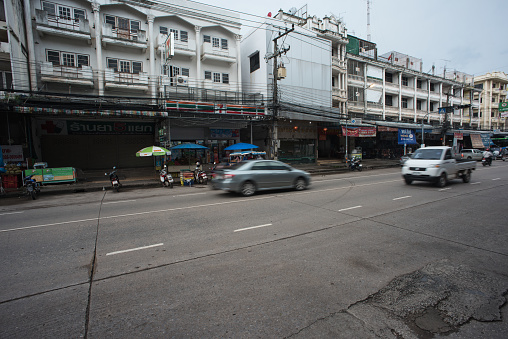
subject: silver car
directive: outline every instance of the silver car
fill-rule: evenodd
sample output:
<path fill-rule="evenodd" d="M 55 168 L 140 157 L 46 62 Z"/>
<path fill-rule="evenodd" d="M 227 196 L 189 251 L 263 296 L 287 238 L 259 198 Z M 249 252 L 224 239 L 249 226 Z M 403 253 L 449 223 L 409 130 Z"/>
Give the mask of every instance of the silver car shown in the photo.
<path fill-rule="evenodd" d="M 472 160 L 481 161 L 483 157 L 483 151 L 476 149 L 463 149 L 457 154 L 456 159 L 461 159 Z"/>
<path fill-rule="evenodd" d="M 310 183 L 310 174 L 304 171 L 296 169 L 288 165 L 278 161 L 272 160 L 248 160 L 236 164 L 229 168 L 218 170 L 214 173 L 211 181 L 213 189 L 219 189 L 227 191 L 239 193 L 245 196 L 250 196 L 254 194 L 258 191 L 278 189 L 285 189 L 292 188 L 296 190 L 304 190 Z"/>

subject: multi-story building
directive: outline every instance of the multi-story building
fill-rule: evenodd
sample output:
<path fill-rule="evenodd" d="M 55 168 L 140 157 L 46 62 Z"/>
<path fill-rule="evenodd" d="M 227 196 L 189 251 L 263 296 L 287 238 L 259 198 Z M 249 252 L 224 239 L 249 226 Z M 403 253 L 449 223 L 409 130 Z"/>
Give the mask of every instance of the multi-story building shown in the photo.
<path fill-rule="evenodd" d="M 507 101 L 507 94 L 508 76 L 503 72 L 494 72 L 474 77 L 474 88 L 481 90 L 474 93 L 475 99 L 481 103 L 473 111 L 473 117 L 478 120 L 478 127 L 483 130 L 501 131 L 508 132 L 507 117 L 503 115 L 499 108 L 502 103 Z"/>
<path fill-rule="evenodd" d="M 259 115 L 264 116 L 263 99 L 258 96 L 243 97 L 242 92 L 240 38 L 241 25 L 238 14 L 185 0 L 153 1 L 20 0 L 5 2 L 5 12 L 12 22 L 6 22 L 3 36 L 9 35 L 11 62 L 6 61 L 10 72 L 2 73 L 4 86 L 10 87 L 9 74 L 15 75 L 12 80 L 14 90 L 27 90 L 31 93 L 23 105 L 10 105 L 9 109 L 17 113 L 30 113 L 32 132 L 33 157 L 50 163 L 54 166 L 73 166 L 82 168 L 115 166 L 141 166 L 150 163 L 149 159 L 135 159 L 135 152 L 144 146 L 160 142 L 168 147 L 180 142 L 200 142 L 219 152 L 225 147 L 239 140 L 239 129 L 247 126 L 250 117 Z M 0 53 L 4 52 L 6 45 L 2 42 Z M 12 67 L 27 68 L 15 72 Z"/>

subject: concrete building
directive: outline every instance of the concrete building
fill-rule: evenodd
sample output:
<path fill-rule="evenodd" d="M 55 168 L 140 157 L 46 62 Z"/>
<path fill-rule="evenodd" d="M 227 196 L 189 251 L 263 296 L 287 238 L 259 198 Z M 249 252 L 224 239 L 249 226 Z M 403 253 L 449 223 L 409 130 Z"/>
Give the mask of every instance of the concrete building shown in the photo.
<path fill-rule="evenodd" d="M 474 88 L 482 91 L 474 93 L 475 99 L 480 102 L 479 107 L 473 110 L 473 117 L 478 120 L 478 127 L 483 130 L 508 132 L 508 126 L 507 122 L 508 118 L 507 114 L 500 111 L 500 106 L 502 103 L 507 101 L 507 94 L 508 76 L 503 72 L 493 72 L 474 77 Z"/>
<path fill-rule="evenodd" d="M 168 147 L 181 142 L 198 142 L 210 147 L 217 156 L 227 146 L 239 140 L 239 129 L 248 126 L 252 116 L 265 116 L 264 99 L 257 96 L 244 97 L 242 87 L 240 40 L 240 19 L 238 14 L 185 0 L 160 1 L 68 0 L 21 0 L 17 1 L 4 1 L 4 24 L 0 29 L 1 42 L 0 57 L 2 85 L 16 91 L 25 91 L 30 93 L 22 106 L 7 102 L 5 110 L 28 117 L 31 132 L 27 153 L 54 166 L 74 166 L 79 168 L 121 166 L 135 167 L 151 164 L 151 159 L 135 159 L 135 152 L 146 145 L 162 144 Z"/>

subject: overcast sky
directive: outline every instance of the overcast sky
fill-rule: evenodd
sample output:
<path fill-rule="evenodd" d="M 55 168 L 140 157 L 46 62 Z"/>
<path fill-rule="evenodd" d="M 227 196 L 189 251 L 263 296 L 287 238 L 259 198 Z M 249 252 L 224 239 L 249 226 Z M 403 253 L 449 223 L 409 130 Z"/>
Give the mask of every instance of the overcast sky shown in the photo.
<path fill-rule="evenodd" d="M 479 75 L 494 71 L 501 71 L 508 74 L 508 45 L 507 41 L 508 23 L 508 0 L 372 0 L 370 13 L 371 41 L 377 44 L 379 55 L 394 50 L 423 60 L 423 72 L 430 72 L 432 65 L 436 65 L 436 73 L 442 73 L 445 66 L 447 70 L 455 70 L 474 75 Z M 252 20 L 259 22 L 271 11 L 274 15 L 280 8 L 286 12 L 293 7 L 298 9 L 307 4 L 307 13 L 321 18 L 331 14 L 343 18 L 349 33 L 363 39 L 367 39 L 367 0 L 313 0 L 308 2 L 300 0 L 200 0 L 199 2 L 241 12 L 246 25 L 255 25 Z"/>

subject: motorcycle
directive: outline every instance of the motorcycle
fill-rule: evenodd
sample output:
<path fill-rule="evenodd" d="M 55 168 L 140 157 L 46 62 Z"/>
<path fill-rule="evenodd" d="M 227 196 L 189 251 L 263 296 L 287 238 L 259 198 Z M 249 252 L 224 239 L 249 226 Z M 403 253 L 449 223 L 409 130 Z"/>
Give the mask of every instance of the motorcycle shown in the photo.
<path fill-rule="evenodd" d="M 486 165 L 491 166 L 492 164 L 492 157 L 486 157 L 488 158 L 483 157 L 482 160 L 482 165 L 484 166 L 488 166 Z"/>
<path fill-rule="evenodd" d="M 40 184 L 34 179 L 32 179 L 32 175 L 31 175 L 24 177 L 24 185 L 26 189 L 26 195 L 30 196 L 34 201 L 40 192 Z"/>
<path fill-rule="evenodd" d="M 160 170 L 160 179 L 162 186 L 173 188 L 174 179 L 173 178 L 171 174 L 166 170 L 167 166 L 165 165 L 163 169 Z"/>
<path fill-rule="evenodd" d="M 363 170 L 363 166 L 361 163 L 361 159 L 356 157 L 352 158 L 353 159 L 348 160 L 348 166 L 351 171 L 357 170 L 361 172 Z"/>
<path fill-rule="evenodd" d="M 120 185 L 121 185 L 117 174 L 116 171 L 116 167 L 113 167 L 113 171 L 108 174 L 109 173 L 105 173 L 106 176 L 109 176 L 110 181 L 113 188 L 114 189 L 118 192 L 119 192 Z"/>
<path fill-rule="evenodd" d="M 194 179 L 195 183 L 207 185 L 208 177 L 206 173 L 202 170 L 201 169 L 201 165 L 199 161 L 197 162 L 196 163 L 196 167 L 194 173 Z"/>

